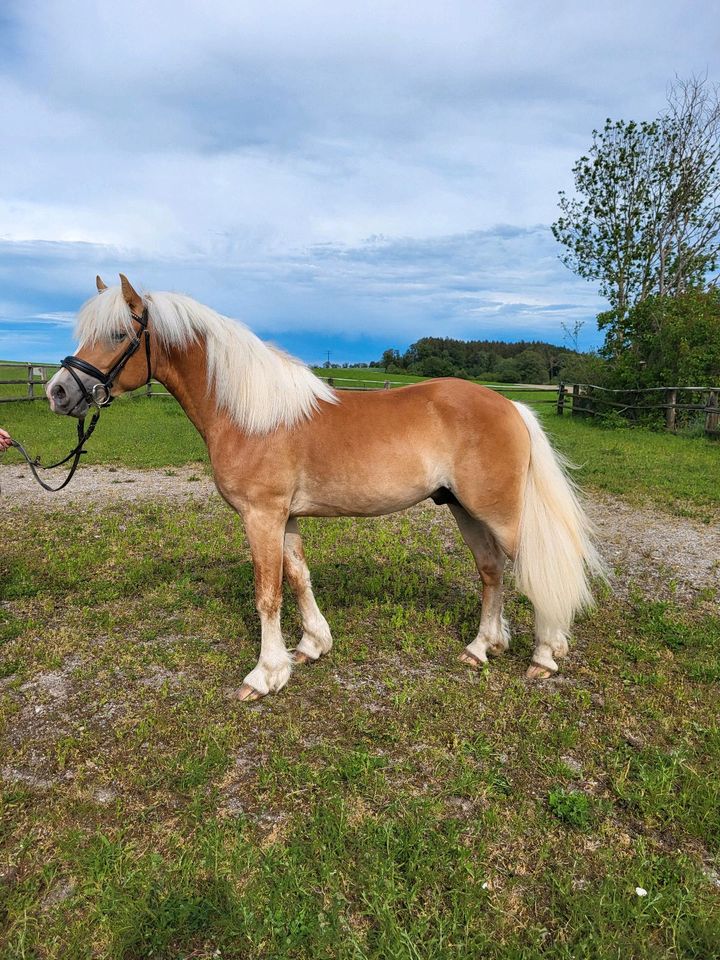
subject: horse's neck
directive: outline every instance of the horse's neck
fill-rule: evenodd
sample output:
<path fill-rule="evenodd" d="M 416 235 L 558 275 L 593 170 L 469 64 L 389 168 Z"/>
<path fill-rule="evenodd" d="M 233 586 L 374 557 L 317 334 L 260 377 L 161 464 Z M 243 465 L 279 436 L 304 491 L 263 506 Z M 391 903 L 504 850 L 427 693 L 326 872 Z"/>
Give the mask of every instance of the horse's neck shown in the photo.
<path fill-rule="evenodd" d="M 178 401 L 191 421 L 207 442 L 209 433 L 219 417 L 208 381 L 205 345 L 201 342 L 191 344 L 182 350 L 172 349 L 160 358 L 154 371 L 154 377 L 161 382 Z"/>

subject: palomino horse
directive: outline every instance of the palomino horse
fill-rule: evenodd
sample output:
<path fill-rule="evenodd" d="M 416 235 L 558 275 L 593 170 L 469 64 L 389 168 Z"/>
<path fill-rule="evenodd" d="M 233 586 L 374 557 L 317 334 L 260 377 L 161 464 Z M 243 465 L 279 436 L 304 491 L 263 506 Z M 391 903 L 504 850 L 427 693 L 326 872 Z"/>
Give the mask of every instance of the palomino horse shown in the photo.
<path fill-rule="evenodd" d="M 301 362 L 262 342 L 250 330 L 185 296 L 159 292 L 141 297 L 121 274 L 121 287 L 107 288 L 98 277 L 98 294 L 83 306 L 78 319 L 79 350 L 50 381 L 46 390 L 54 413 L 83 417 L 90 404 L 138 387 L 154 376 L 174 395 L 205 440 L 219 493 L 243 518 L 254 564 L 256 603 L 261 622 L 260 659 L 239 690 L 239 699 L 252 700 L 281 689 L 288 681 L 293 663 L 313 662 L 332 648 L 331 631 L 314 598 L 297 522 L 301 516 L 378 516 L 405 509 L 429 497 L 448 505 L 473 556 L 484 586 L 479 634 L 461 653 L 461 661 L 476 668 L 509 646 L 509 631 L 502 614 L 502 580 L 506 557 L 513 559 L 518 588 L 532 600 L 535 612 L 535 645 L 528 678 L 547 678 L 568 650 L 567 635 L 576 612 L 592 603 L 588 577 L 603 570 L 574 487 L 531 410 L 481 386 L 456 379 L 434 380 L 387 391 L 336 393 Z M 296 592 L 304 634 L 292 658 L 284 643 L 280 620 L 283 574 Z"/>

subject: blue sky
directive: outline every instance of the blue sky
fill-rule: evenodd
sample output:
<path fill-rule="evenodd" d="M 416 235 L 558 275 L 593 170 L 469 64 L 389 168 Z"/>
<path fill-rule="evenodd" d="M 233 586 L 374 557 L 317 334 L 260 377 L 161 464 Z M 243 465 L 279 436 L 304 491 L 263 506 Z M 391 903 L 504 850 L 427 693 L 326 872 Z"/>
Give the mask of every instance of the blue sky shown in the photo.
<path fill-rule="evenodd" d="M 605 117 L 650 118 L 662 110 L 672 76 L 704 72 L 719 80 L 720 19 L 714 4 L 523 2 L 302 2 L 142 2 L 5 0 L 0 18 L 0 80 L 3 109 L 3 146 L 0 161 L 0 358 L 52 361 L 72 350 L 73 317 L 100 273 L 111 284 L 123 270 L 139 288 L 185 291 L 310 361 L 373 359 L 388 345 L 402 349 L 422 335 L 563 341 L 563 326 L 586 320 L 580 340 L 586 347 L 600 343 L 593 317 L 603 306 L 594 287 L 563 268 L 549 226 L 556 215 L 557 191 L 571 187 L 571 167 Z"/>

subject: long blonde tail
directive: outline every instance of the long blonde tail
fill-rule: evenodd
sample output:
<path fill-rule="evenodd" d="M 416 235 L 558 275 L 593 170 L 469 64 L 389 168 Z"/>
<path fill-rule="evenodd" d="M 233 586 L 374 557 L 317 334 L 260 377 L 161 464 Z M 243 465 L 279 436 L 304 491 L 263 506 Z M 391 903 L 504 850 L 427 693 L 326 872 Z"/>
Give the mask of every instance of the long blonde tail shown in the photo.
<path fill-rule="evenodd" d="M 530 599 L 544 623 L 563 631 L 568 630 L 577 612 L 594 605 L 589 579 L 593 575 L 605 576 L 604 564 L 593 543 L 593 527 L 583 509 L 576 486 L 567 474 L 569 462 L 552 447 L 534 412 L 522 403 L 515 403 L 531 437 L 531 456 L 526 486 L 515 571 L 518 588 Z"/>

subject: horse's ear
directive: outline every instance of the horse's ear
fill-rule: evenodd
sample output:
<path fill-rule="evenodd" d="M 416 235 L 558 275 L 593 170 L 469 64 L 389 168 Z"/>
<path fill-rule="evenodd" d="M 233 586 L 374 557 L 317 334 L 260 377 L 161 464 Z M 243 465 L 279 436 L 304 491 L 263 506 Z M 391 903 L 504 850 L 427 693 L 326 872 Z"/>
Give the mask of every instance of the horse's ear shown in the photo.
<path fill-rule="evenodd" d="M 102 293 L 103 291 L 107 289 L 107 286 L 98 274 L 96 277 L 96 284 L 98 293 Z"/>
<path fill-rule="evenodd" d="M 143 304 L 141 298 L 132 286 L 125 275 L 120 274 L 121 286 L 123 297 L 133 313 L 137 315 L 141 315 L 143 311 Z"/>

